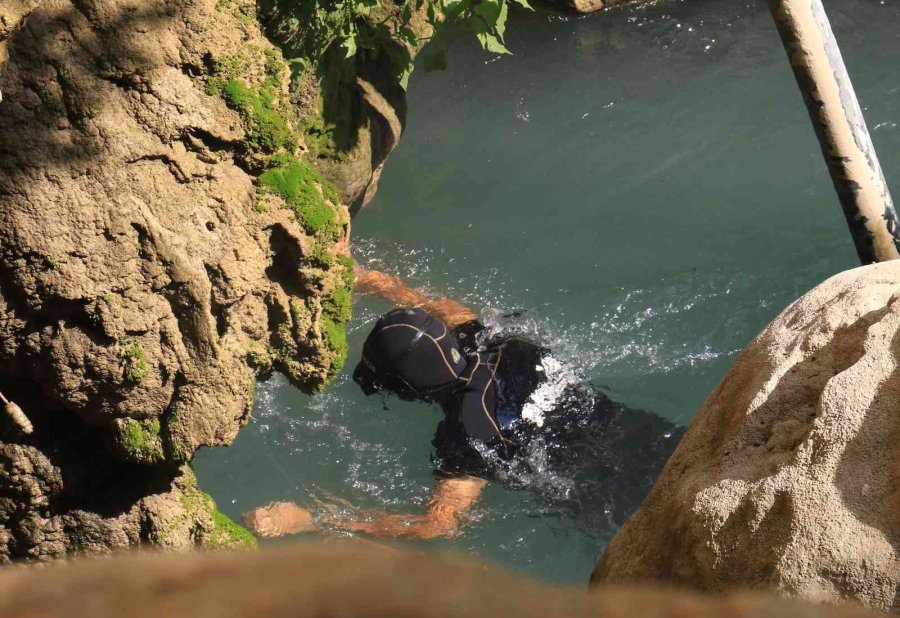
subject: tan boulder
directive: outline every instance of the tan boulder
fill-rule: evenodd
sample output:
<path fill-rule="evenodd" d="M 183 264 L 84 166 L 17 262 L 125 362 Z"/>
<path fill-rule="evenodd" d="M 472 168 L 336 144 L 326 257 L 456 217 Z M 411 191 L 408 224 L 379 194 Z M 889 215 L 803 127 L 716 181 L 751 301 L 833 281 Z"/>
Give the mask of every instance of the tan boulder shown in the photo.
<path fill-rule="evenodd" d="M 900 374 L 900 262 L 890 262 L 847 271 L 828 280 L 788 307 L 753 341 L 703 405 L 647 498 L 609 545 L 593 576 L 593 583 L 653 581 L 692 586 L 704 590 L 722 590 L 734 587 L 774 588 L 814 600 L 855 599 L 874 607 L 900 609 Z"/>
<path fill-rule="evenodd" d="M 162 617 L 271 618 L 340 616 L 346 618 L 436 618 L 441 617 L 544 618 L 548 616 L 622 618 L 672 618 L 688 616 L 726 616 L 730 618 L 862 618 L 875 615 L 855 606 L 825 607 L 759 594 L 737 592 L 715 597 L 664 589 L 610 588 L 588 593 L 581 590 L 552 587 L 502 573 L 480 564 L 446 556 L 330 543 L 321 545 L 306 544 L 252 553 L 129 556 L 106 560 L 84 560 L 71 564 L 56 564 L 44 569 L 10 569 L 0 575 L 0 617 L 57 618 L 155 618 Z"/>

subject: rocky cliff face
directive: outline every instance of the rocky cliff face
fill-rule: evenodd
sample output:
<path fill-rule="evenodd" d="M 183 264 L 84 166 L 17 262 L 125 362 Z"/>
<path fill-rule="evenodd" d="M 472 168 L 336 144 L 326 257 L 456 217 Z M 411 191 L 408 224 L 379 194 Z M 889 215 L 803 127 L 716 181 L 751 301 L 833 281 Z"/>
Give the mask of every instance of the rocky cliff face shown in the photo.
<path fill-rule="evenodd" d="M 9 60 L 0 74 L 0 336 L 0 390 L 20 403 L 36 427 L 32 436 L 21 435 L 4 419 L 0 456 L 0 560 L 126 546 L 145 541 L 171 546 L 247 541 L 196 488 L 186 464 L 200 446 L 228 445 L 248 420 L 256 378 L 278 368 L 305 390 L 319 389 L 339 369 L 346 354 L 344 324 L 349 316 L 353 266 L 346 254 L 349 219 L 344 203 L 370 192 L 385 147 L 372 144 L 373 122 L 395 111 L 369 80 L 359 91 L 361 137 L 355 148 L 370 155 L 352 166 L 336 160 L 328 170 L 344 184 L 335 188 L 310 163 L 309 131 L 318 112 L 315 80 L 292 76 L 280 52 L 261 33 L 253 2 L 234 0 L 44 0 L 8 43 Z M 36 3 L 11 3 L 0 12 L 1 39 Z"/>
<path fill-rule="evenodd" d="M 900 609 L 900 370 L 900 262 L 890 262 L 845 272 L 823 283 L 786 309 L 746 350 L 703 406 L 648 497 L 611 542 L 592 579 L 601 583 L 650 580 L 716 590 L 738 586 L 769 587 L 817 600 L 855 599 L 882 609 Z"/>

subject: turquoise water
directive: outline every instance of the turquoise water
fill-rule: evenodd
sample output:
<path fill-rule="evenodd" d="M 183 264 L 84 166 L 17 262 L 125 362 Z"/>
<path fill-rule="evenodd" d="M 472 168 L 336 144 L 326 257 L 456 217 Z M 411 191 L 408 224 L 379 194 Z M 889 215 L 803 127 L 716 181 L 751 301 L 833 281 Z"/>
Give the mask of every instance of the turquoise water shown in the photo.
<path fill-rule="evenodd" d="M 764 2 L 689 0 L 578 17 L 544 13 L 514 15 L 509 26 L 510 57 L 489 58 L 464 34 L 450 36 L 448 72 L 415 73 L 410 85 L 408 131 L 387 166 L 377 199 L 354 220 L 355 255 L 360 261 L 466 303 L 480 311 L 525 310 L 521 327 L 565 358 L 615 399 L 686 424 L 741 350 L 785 305 L 826 277 L 856 264 L 856 257 L 803 106 Z M 199 452 L 195 464 L 201 484 L 231 517 L 268 501 L 287 499 L 304 504 L 345 501 L 357 507 L 416 512 L 430 496 L 430 441 L 441 412 L 428 406 L 363 396 L 349 378 L 366 332 L 386 304 L 368 297 L 358 302 L 350 329 L 351 358 L 346 371 L 326 394 L 307 398 L 277 375 L 260 386 L 253 419 L 231 448 Z M 536 497 L 492 484 L 461 538 L 428 544 L 475 554 L 550 581 L 583 584 L 611 531 L 588 530 L 576 520 L 548 511 Z M 826 3 L 862 103 L 889 183 L 900 192 L 900 1 L 834 0 Z"/>

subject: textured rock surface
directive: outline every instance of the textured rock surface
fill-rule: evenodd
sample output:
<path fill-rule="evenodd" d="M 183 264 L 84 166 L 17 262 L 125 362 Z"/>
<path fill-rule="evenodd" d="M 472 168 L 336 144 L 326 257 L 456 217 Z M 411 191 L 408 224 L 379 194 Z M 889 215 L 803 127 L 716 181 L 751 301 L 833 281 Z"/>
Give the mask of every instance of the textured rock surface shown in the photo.
<path fill-rule="evenodd" d="M 117 547 L 145 540 L 173 546 L 209 541 L 203 522 L 165 540 L 157 532 L 181 517 L 163 503 L 182 504 L 181 467 L 200 446 L 228 445 L 248 419 L 256 378 L 277 367 L 303 389 L 317 389 L 338 369 L 345 351 L 343 324 L 349 310 L 349 261 L 341 257 L 350 224 L 346 209 L 304 161 L 303 119 L 294 105 L 290 74 L 278 51 L 262 36 L 250 1 L 182 0 L 45 0 L 8 42 L 9 59 L 0 76 L 4 99 L 0 106 L 0 389 L 21 404 L 35 425 L 35 434 L 25 439 L 0 420 L 6 464 L 0 469 L 0 496 L 7 502 L 0 516 L 0 560 L 21 556 L 51 556 L 80 547 L 72 517 L 95 517 L 96 546 Z M 3 2 L 3 20 L 20 4 Z M 264 187 L 260 175 L 269 170 L 277 175 Z M 300 178 L 300 192 L 288 177 Z M 21 3 L 22 14 L 35 3 Z M 14 506 L 6 495 L 21 497 Z"/>
<path fill-rule="evenodd" d="M 21 27 L 22 23 L 38 4 L 40 0 L 5 0 L 0 6 L 0 41 L 7 39 L 17 28 Z"/>
<path fill-rule="evenodd" d="M 139 618 L 214 616 L 218 618 L 292 617 L 319 616 L 414 618 L 460 617 L 543 618 L 549 616 L 623 618 L 675 618 L 689 616 L 733 618 L 859 618 L 876 615 L 854 606 L 824 607 L 760 594 L 740 593 L 708 597 L 669 590 L 608 588 L 589 593 L 552 587 L 504 574 L 479 564 L 445 556 L 331 544 L 315 546 L 306 545 L 248 554 L 213 554 L 185 556 L 132 556 L 53 565 L 45 569 L 11 569 L 0 575 L 0 617 Z"/>
<path fill-rule="evenodd" d="M 900 372 L 900 262 L 890 262 L 845 272 L 823 283 L 786 309 L 741 355 L 734 366 L 704 404 L 647 498 L 609 545 L 592 578 L 601 583 L 652 580 L 716 591 L 736 586 L 774 587 L 815 600 L 855 599 L 875 607 L 900 609 Z"/>
<path fill-rule="evenodd" d="M 7 59 L 7 50 L 8 40 L 15 31 L 23 25 L 24 21 L 37 5 L 39 0 L 4 0 L 0 5 L 0 70 L 1 72 Z M 0 89 L 0 99 L 2 99 L 2 89 Z"/>
<path fill-rule="evenodd" d="M 50 455 L 32 446 L 4 443 L 0 447 L 0 471 L 3 481 L 3 491 L 0 500 L 0 518 L 5 524 L 0 530 L 0 543 L 4 550 L 3 558 L 16 557 L 42 560 L 80 553 L 106 553 L 146 542 L 171 550 L 186 550 L 196 546 L 219 547 L 254 546 L 255 542 L 247 533 L 216 511 L 214 501 L 197 489 L 194 475 L 187 466 L 168 475 L 160 474 L 148 477 L 144 471 L 120 464 L 112 466 L 80 465 L 82 459 L 70 460 L 62 449 L 56 449 Z M 73 475 L 89 475 L 90 481 L 72 479 Z M 58 508 L 61 502 L 67 503 L 67 509 Z M 68 491 L 73 484 L 79 491 Z"/>

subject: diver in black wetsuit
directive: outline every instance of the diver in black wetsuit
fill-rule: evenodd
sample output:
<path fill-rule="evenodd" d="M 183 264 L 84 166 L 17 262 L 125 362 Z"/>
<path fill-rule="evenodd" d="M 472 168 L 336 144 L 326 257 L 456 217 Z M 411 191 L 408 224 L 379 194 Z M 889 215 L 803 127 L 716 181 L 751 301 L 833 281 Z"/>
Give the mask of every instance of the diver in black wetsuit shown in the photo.
<path fill-rule="evenodd" d="M 479 322 L 472 320 L 450 330 L 442 321 L 423 309 L 397 307 L 380 318 L 367 339 L 353 378 L 368 395 L 382 389 L 408 400 L 434 401 L 440 405 L 446 414 L 434 437 L 436 472 L 443 477 L 464 475 L 504 481 L 513 486 L 543 485 L 551 474 L 556 481 L 582 486 L 556 487 L 555 501 L 584 498 L 586 482 L 596 489 L 604 484 L 618 493 L 615 505 L 636 507 L 677 442 L 680 430 L 667 420 L 644 411 L 625 408 L 580 379 L 545 348 L 520 338 L 500 335 L 490 336 Z M 624 519 L 623 507 L 613 518 Z"/>
<path fill-rule="evenodd" d="M 376 292 L 392 301 L 412 301 L 429 309 L 397 307 L 380 317 L 367 339 L 353 377 L 367 395 L 384 391 L 405 399 L 439 403 L 445 414 L 434 437 L 434 466 L 438 480 L 425 516 L 370 514 L 359 517 L 326 517 L 316 524 L 308 511 L 289 502 L 253 510 L 244 518 L 249 527 L 263 536 L 310 531 L 321 525 L 386 537 L 428 538 L 458 533 L 458 518 L 474 505 L 487 480 L 499 480 L 513 487 L 535 489 L 550 499 L 551 503 L 583 520 L 597 519 L 590 527 L 619 526 L 646 494 L 683 431 L 658 415 L 624 407 L 597 390 L 552 356 L 549 350 L 518 337 L 489 333 L 469 310 L 451 300 L 429 301 L 403 286 L 398 280 L 376 273 L 387 280 Z"/>

